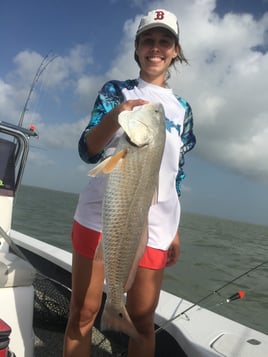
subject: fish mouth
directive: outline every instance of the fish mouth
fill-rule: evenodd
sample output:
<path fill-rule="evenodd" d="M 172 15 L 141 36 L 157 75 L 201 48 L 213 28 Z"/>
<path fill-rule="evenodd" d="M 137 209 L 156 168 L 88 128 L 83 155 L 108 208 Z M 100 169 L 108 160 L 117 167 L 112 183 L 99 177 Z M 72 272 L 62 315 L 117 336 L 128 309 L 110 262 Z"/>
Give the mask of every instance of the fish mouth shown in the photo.
<path fill-rule="evenodd" d="M 133 140 L 132 142 L 130 138 L 125 132 L 125 136 L 126 140 L 131 146 L 139 148 L 147 146 L 148 144 L 147 142 L 143 144 L 136 144 Z"/>

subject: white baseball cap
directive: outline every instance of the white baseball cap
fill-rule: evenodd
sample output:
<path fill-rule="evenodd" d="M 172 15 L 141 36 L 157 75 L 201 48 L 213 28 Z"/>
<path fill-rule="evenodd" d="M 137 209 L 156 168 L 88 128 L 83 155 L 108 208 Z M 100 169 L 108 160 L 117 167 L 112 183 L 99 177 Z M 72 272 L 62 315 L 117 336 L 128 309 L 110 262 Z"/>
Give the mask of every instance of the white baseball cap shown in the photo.
<path fill-rule="evenodd" d="M 179 29 L 177 17 L 172 13 L 166 10 L 162 9 L 158 9 L 148 12 L 147 16 L 142 17 L 137 31 L 136 36 L 140 35 L 141 33 L 145 31 L 156 27 L 160 27 L 164 28 L 168 30 L 177 37 L 179 36 Z"/>

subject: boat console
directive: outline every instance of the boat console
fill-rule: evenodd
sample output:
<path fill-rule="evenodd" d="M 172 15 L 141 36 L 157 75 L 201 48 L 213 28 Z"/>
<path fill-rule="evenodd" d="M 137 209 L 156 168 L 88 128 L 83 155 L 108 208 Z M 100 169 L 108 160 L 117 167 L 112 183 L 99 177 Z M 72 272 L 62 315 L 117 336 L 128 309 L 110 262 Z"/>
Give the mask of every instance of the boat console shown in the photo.
<path fill-rule="evenodd" d="M 0 121 L 0 319 L 10 326 L 10 330 L 9 348 L 16 356 L 27 357 L 32 357 L 34 350 L 34 336 L 32 326 L 33 317 L 34 295 L 33 282 L 35 275 L 35 270 L 32 265 L 12 252 L 12 241 L 9 236 L 11 227 L 14 199 L 21 182 L 29 150 L 29 138 L 37 135 L 33 129 L 26 129 L 16 125 Z"/>

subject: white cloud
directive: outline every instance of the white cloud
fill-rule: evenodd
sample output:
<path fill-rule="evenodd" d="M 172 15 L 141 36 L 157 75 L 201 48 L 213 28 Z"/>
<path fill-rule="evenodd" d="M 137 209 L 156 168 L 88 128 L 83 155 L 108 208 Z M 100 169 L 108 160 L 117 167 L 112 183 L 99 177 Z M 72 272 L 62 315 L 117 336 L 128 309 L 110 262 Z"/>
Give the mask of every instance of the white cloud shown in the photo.
<path fill-rule="evenodd" d="M 78 80 L 76 84 L 75 93 L 78 99 L 80 108 L 84 110 L 88 113 L 90 113 L 92 109 L 92 107 L 96 98 L 98 90 L 102 87 L 106 79 L 104 77 L 100 76 L 97 77 L 93 75 L 82 75 Z"/>
<path fill-rule="evenodd" d="M 181 43 L 186 56 L 190 62 L 189 66 L 177 66 L 177 72 L 173 71 L 170 83 L 176 93 L 185 97 L 193 107 L 197 140 L 196 153 L 206 159 L 226 166 L 247 176 L 257 176 L 268 182 L 268 107 L 267 81 L 268 75 L 268 56 L 267 52 L 268 36 L 268 12 L 258 19 L 248 14 L 227 14 L 220 18 L 215 12 L 216 0 L 182 0 L 178 2 L 169 0 L 145 2 L 135 0 L 136 6 L 144 5 L 142 10 L 144 14 L 150 9 L 160 7 L 175 12 L 179 17 Z M 42 146 L 46 147 L 76 149 L 79 135 L 87 124 L 92 106 L 98 91 L 107 79 L 123 79 L 136 77 L 139 70 L 133 58 L 135 32 L 139 23 L 140 16 L 126 20 L 122 37 L 118 43 L 118 57 L 111 60 L 106 72 L 96 77 L 93 64 L 99 59 L 94 58 L 89 45 L 77 45 L 65 55 L 59 55 L 49 66 L 42 77 L 45 93 L 56 99 L 68 112 L 72 101 L 76 102 L 72 109 L 78 110 L 71 119 L 65 120 L 63 110 L 61 121 L 45 123 L 38 111 L 33 112 L 34 121 L 38 123 Z M 29 51 L 23 51 L 17 55 L 14 61 L 16 68 L 7 80 L 0 79 L 0 120 L 8 115 L 17 119 L 29 89 L 29 85 L 42 58 L 40 54 Z M 65 95 L 67 90 L 71 93 L 66 99 Z"/>
<path fill-rule="evenodd" d="M 16 66 L 16 68 L 13 74 L 13 77 L 14 81 L 17 85 L 20 84 L 25 83 L 28 87 L 34 78 L 35 73 L 40 64 L 42 60 L 42 56 L 39 54 L 33 51 L 29 51 L 25 50 L 18 53 L 14 59 L 14 62 Z"/>
<path fill-rule="evenodd" d="M 59 87 L 63 85 L 65 86 L 72 84 L 87 70 L 88 66 L 93 65 L 93 58 L 91 52 L 91 47 L 88 45 L 77 44 L 74 48 L 71 48 L 68 54 L 64 56 L 58 55 L 56 54 L 54 59 L 49 66 L 48 70 L 44 72 L 43 81 L 45 85 L 50 88 L 55 86 Z M 53 56 L 50 57 L 52 60 Z"/>
<path fill-rule="evenodd" d="M 50 123 L 45 125 L 41 123 L 38 129 L 40 136 L 40 144 L 45 148 L 59 149 L 63 150 L 66 149 L 70 149 L 77 150 L 77 143 L 79 139 L 82 132 L 89 121 L 89 117 L 87 117 L 70 123 L 56 124 Z"/>
<path fill-rule="evenodd" d="M 6 83 L 2 80 L 0 78 L 0 116 L 3 117 L 3 121 L 6 116 L 10 115 L 10 111 L 14 111 L 12 97 L 12 86 Z"/>
<path fill-rule="evenodd" d="M 248 176 L 257 176 L 268 182 L 268 165 L 259 165 L 260 159 L 268 163 L 268 143 L 267 136 L 268 112 L 267 105 L 268 99 L 266 79 L 268 75 L 268 58 L 267 49 L 268 13 L 258 20 L 249 14 L 238 14 L 230 13 L 221 18 L 215 13 L 216 1 L 212 0 L 185 0 L 178 3 L 166 0 L 147 3 L 144 12 L 156 7 L 165 8 L 178 14 L 181 33 L 181 41 L 185 54 L 189 58 L 190 66 L 178 67 L 177 72 L 173 72 L 170 82 L 175 92 L 185 97 L 193 107 L 198 144 L 195 150 L 204 158 L 227 166 L 238 172 Z M 133 60 L 133 39 L 139 22 L 138 18 L 126 20 L 120 54 L 114 61 L 108 73 L 111 78 L 117 78 L 121 79 L 135 76 L 139 72 Z"/>
<path fill-rule="evenodd" d="M 39 169 L 45 167 L 52 167 L 56 165 L 55 161 L 51 158 L 48 157 L 45 152 L 41 151 L 39 147 L 33 145 L 30 150 L 29 152 L 28 159 L 29 165 L 33 164 L 37 168 Z M 35 141 L 34 145 L 36 143 Z"/>
<path fill-rule="evenodd" d="M 256 176 L 268 182 L 268 165 L 263 164 L 268 161 L 268 143 L 267 138 L 268 116 L 267 104 L 268 100 L 266 80 L 268 76 L 268 55 L 262 51 L 257 51 L 256 48 L 264 48 L 265 34 L 268 30 L 268 18 L 267 14 L 258 20 L 247 14 L 242 15 L 228 14 L 221 19 L 213 11 L 213 1 L 191 1 L 192 17 L 184 17 L 181 22 L 183 37 L 183 46 L 190 60 L 190 66 L 180 69 L 180 75 L 172 78 L 172 85 L 177 93 L 181 93 L 189 100 L 193 107 L 195 118 L 195 126 L 198 143 L 196 150 L 205 158 L 225 165 L 247 176 Z M 197 10 L 201 6 L 205 6 L 199 16 Z"/>

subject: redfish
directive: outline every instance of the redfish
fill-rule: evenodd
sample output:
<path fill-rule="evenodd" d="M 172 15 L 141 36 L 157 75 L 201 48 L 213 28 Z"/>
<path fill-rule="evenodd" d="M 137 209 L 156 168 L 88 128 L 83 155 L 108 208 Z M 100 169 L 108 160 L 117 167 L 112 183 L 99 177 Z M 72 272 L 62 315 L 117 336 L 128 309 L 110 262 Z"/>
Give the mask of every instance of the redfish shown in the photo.
<path fill-rule="evenodd" d="M 157 199 L 159 173 L 166 137 L 165 116 L 163 106 L 159 103 L 148 103 L 132 111 L 125 111 L 120 114 L 118 120 L 124 132 L 120 138 L 117 146 L 114 155 L 106 159 L 89 172 L 90 177 L 108 173 L 107 183 L 104 194 L 103 203 L 103 236 L 102 243 L 107 291 L 107 297 L 101 321 L 101 328 L 120 331 L 139 341 L 139 335 L 130 318 L 126 309 L 123 294 L 129 290 L 134 280 L 139 261 L 143 254 L 148 240 L 148 212 L 151 204 L 156 203 Z"/>

